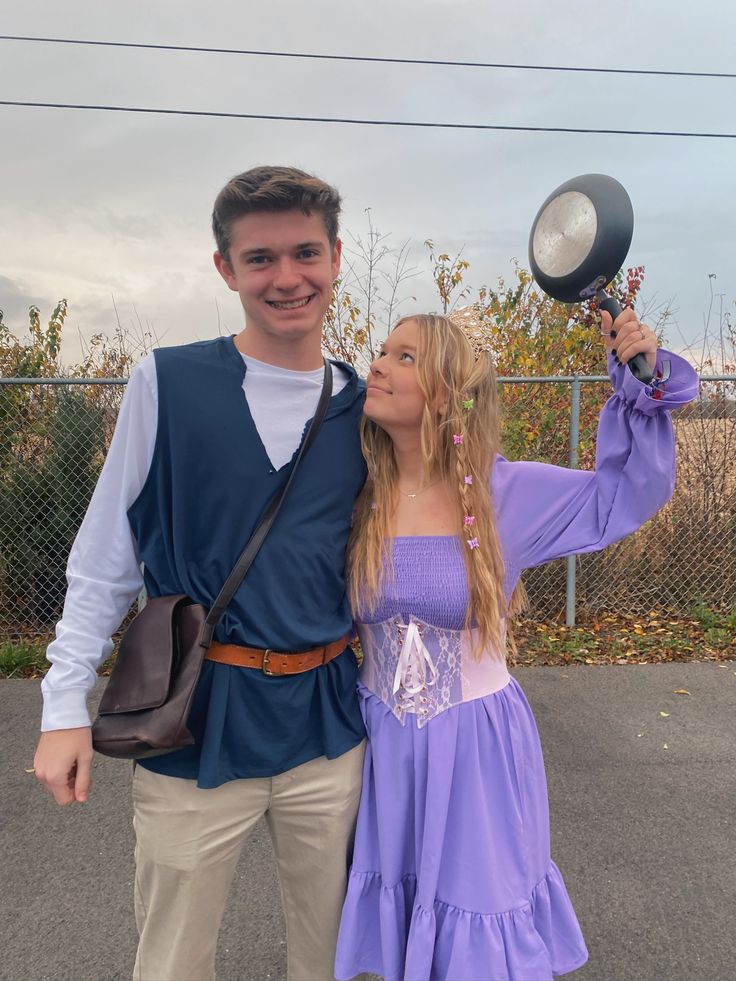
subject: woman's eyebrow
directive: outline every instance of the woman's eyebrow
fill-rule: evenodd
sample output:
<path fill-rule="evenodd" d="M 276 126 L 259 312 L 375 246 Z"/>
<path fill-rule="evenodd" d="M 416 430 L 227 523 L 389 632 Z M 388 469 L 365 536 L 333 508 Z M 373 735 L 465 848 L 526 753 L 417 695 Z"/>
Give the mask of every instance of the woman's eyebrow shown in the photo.
<path fill-rule="evenodd" d="M 416 352 L 416 347 L 412 345 L 406 344 L 399 344 L 395 345 L 391 344 L 390 339 L 385 342 L 381 345 L 381 350 L 387 350 L 387 345 L 393 348 L 395 346 L 399 350 L 403 351 Z"/>

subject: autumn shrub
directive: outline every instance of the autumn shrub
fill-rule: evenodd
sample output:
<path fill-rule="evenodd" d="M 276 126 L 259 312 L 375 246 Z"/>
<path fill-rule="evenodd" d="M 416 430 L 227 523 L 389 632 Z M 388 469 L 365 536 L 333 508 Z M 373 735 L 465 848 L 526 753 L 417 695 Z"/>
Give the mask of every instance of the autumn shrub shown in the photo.
<path fill-rule="evenodd" d="M 66 300 L 61 300 L 44 326 L 38 308 L 30 307 L 27 339 L 21 339 L 10 331 L 0 314 L 0 366 L 2 377 L 30 379 L 28 384 L 0 384 L 0 616 L 6 632 L 23 633 L 34 627 L 41 629 L 57 620 L 64 602 L 66 565 L 71 545 L 90 499 L 116 419 L 121 395 L 120 386 L 58 386 L 47 381 L 62 374 L 89 377 L 119 377 L 133 363 L 133 355 L 125 345 L 114 345 L 101 335 L 92 339 L 81 362 L 66 369 L 61 360 L 61 337 L 67 313 Z"/>

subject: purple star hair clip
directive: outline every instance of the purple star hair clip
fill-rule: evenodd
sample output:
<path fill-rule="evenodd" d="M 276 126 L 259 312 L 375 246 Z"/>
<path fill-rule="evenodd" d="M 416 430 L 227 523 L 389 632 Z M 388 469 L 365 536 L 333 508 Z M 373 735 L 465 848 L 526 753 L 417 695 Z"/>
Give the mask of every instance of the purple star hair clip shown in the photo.
<path fill-rule="evenodd" d="M 474 538 L 467 540 L 467 544 L 468 544 L 471 550 L 479 548 L 479 543 L 478 538 Z"/>
<path fill-rule="evenodd" d="M 473 476 L 471 475 L 466 475 L 464 479 L 464 483 L 467 485 L 472 485 L 473 483 Z"/>
<path fill-rule="evenodd" d="M 465 527 L 469 527 L 474 525 L 476 519 L 474 515 L 466 515 L 464 519 L 464 523 Z"/>
<path fill-rule="evenodd" d="M 453 441 L 454 445 L 464 445 L 464 434 L 453 434 Z"/>

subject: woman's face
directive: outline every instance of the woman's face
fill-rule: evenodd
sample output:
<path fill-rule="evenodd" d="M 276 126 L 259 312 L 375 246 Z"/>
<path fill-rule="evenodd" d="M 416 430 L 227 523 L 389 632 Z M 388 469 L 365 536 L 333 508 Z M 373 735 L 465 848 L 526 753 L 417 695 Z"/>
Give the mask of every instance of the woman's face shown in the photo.
<path fill-rule="evenodd" d="M 419 429 L 421 423 L 425 402 L 419 383 L 416 370 L 419 329 L 416 320 L 407 320 L 396 327 L 389 335 L 383 346 L 380 354 L 371 366 L 367 384 L 367 392 L 364 410 L 365 415 L 388 432 Z"/>

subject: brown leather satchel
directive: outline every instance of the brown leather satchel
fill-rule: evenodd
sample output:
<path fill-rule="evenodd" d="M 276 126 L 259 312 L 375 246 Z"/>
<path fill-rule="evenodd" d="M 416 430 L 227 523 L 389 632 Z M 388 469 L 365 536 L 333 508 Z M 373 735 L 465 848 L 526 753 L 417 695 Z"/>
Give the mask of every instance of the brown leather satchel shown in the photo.
<path fill-rule="evenodd" d="M 215 628 L 257 554 L 276 517 L 301 461 L 315 438 L 325 416 L 332 390 L 332 375 L 330 363 L 325 360 L 325 373 L 319 404 L 284 487 L 271 500 L 237 563 L 208 612 L 202 605 L 183 594 L 148 599 L 142 611 L 134 618 L 121 641 L 115 665 L 99 706 L 98 715 L 92 726 L 93 745 L 98 752 L 112 757 L 132 759 L 165 754 L 192 744 L 195 739 L 186 726 L 205 654 L 213 640 Z"/>

